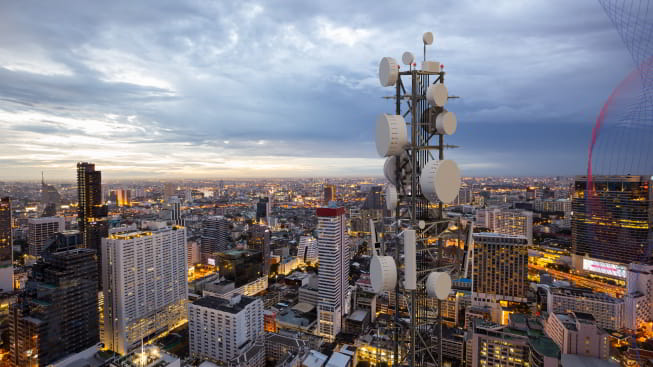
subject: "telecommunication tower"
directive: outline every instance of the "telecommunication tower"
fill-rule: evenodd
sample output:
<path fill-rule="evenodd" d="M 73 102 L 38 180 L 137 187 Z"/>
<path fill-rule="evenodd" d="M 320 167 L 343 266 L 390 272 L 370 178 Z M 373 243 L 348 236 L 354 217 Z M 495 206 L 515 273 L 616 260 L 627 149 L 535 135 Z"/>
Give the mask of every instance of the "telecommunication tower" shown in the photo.
<path fill-rule="evenodd" d="M 456 162 L 444 158 L 445 148 L 456 148 L 444 143 L 445 136 L 454 134 L 457 127 L 456 115 L 445 108 L 450 97 L 444 82 L 445 76 L 444 67 L 438 61 L 426 61 L 426 48 L 435 39 L 430 31 L 423 35 L 424 59 L 419 69 L 412 53 L 405 51 L 401 60 L 409 69 L 402 72 L 396 60 L 385 56 L 379 64 L 379 80 L 383 87 L 395 87 L 395 95 L 388 98 L 395 100 L 395 114 L 380 114 L 376 124 L 376 147 L 379 155 L 386 158 L 384 174 L 388 182 L 385 190 L 386 206 L 394 215 L 385 219 L 377 239 L 371 222 L 374 251 L 370 269 L 372 287 L 377 294 L 387 292 L 394 297 L 394 324 L 391 328 L 394 342 L 393 366 L 442 366 L 442 344 L 441 301 L 447 298 L 452 286 L 451 273 L 461 271 L 460 261 L 445 261 L 443 254 L 446 239 L 456 227 L 460 235 L 461 222 L 447 217 L 443 207 L 457 198 L 461 184 L 461 174 Z M 401 310 L 400 301 L 405 301 L 408 310 Z M 439 343 L 433 343 L 433 336 L 438 336 Z"/>

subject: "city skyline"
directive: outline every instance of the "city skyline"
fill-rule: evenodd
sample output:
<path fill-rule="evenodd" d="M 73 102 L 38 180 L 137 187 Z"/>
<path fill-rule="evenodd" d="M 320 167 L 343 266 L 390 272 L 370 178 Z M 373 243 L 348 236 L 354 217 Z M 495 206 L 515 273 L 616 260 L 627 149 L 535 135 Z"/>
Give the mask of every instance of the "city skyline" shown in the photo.
<path fill-rule="evenodd" d="M 0 166 L 5 180 L 32 180 L 43 170 L 50 180 L 71 180 L 70 170 L 77 161 L 93 161 L 109 179 L 151 178 L 156 179 L 242 177 L 382 176 L 369 129 L 380 111 L 390 112 L 391 106 L 375 77 L 379 55 L 397 56 L 410 49 L 421 60 L 420 33 L 432 29 L 437 38 L 427 57 L 444 63 L 450 92 L 464 98 L 453 102 L 461 124 L 457 136 L 450 141 L 465 148 L 450 154 L 459 162 L 464 176 L 501 175 L 572 175 L 584 173 L 592 126 L 600 109 L 615 85 L 634 67 L 627 51 L 600 5 L 590 0 L 579 2 L 543 2 L 526 6 L 512 2 L 442 3 L 436 11 L 421 13 L 416 20 L 400 8 L 388 13 L 389 3 L 372 9 L 360 3 L 337 7 L 330 3 L 254 4 L 151 3 L 138 5 L 110 4 L 100 11 L 92 4 L 64 3 L 31 6 L 3 3 L 1 47 L 8 52 L 0 57 L 0 127 L 5 133 L 0 140 Z M 415 38 L 412 46 L 405 43 L 408 34 Z"/>

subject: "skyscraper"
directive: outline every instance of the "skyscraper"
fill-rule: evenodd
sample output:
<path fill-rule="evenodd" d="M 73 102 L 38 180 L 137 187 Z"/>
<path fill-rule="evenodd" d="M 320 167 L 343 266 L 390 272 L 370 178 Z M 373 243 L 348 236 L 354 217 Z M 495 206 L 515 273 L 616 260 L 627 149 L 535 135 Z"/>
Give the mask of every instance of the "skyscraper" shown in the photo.
<path fill-rule="evenodd" d="M 28 218 L 28 242 L 29 254 L 33 256 L 40 256 L 44 246 L 55 233 L 65 231 L 65 217 L 43 217 L 41 218 Z"/>
<path fill-rule="evenodd" d="M 503 317 L 508 315 L 503 313 L 501 308 L 527 302 L 528 278 L 528 240 L 523 236 L 516 236 L 493 233 L 480 233 L 473 235 L 474 244 L 473 251 L 473 267 L 472 300 L 474 305 L 491 307 L 493 311 L 492 316 L 493 320 L 504 324 L 508 321 Z"/>
<path fill-rule="evenodd" d="M 101 182 L 101 171 L 96 171 L 94 163 L 80 162 L 77 166 L 78 199 L 79 211 L 78 218 L 80 231 L 82 235 L 85 247 L 97 250 L 99 250 L 102 238 L 108 236 L 108 226 L 106 220 L 108 212 L 107 206 L 103 204 Z"/>
<path fill-rule="evenodd" d="M 327 206 L 329 205 L 329 202 L 337 200 L 336 199 L 336 187 L 335 185 L 325 184 L 324 187 L 324 205 Z"/>
<path fill-rule="evenodd" d="M 651 262 L 651 248 L 653 244 L 653 216 L 651 212 L 652 204 L 652 181 L 650 176 L 593 176 L 591 180 L 593 187 L 588 187 L 588 176 L 577 176 L 575 182 L 572 197 L 572 251 L 575 256 L 574 266 L 578 268 L 586 268 L 586 263 L 591 260 L 581 258 L 586 256 L 592 259 L 604 260 L 625 265 L 637 261 Z"/>
<path fill-rule="evenodd" d="M 102 268 L 104 303 L 104 333 L 103 342 L 107 348 L 123 354 L 140 344 L 141 339 L 155 336 L 173 327 L 186 317 L 185 307 L 188 296 L 186 230 L 182 227 L 154 226 L 148 230 L 116 233 L 102 240 Z"/>
<path fill-rule="evenodd" d="M 209 259 L 215 260 L 218 252 L 221 252 L 226 250 L 230 240 L 230 222 L 222 216 L 212 216 L 204 219 L 202 223 L 200 244 L 201 254 L 201 259 L 202 263 L 207 264 Z"/>
<path fill-rule="evenodd" d="M 181 216 L 181 202 L 178 197 L 174 196 L 170 197 L 168 202 L 171 210 L 171 219 L 173 224 L 176 225 L 182 226 L 184 225 L 183 220 Z"/>
<path fill-rule="evenodd" d="M 72 353 L 79 352 L 96 344 L 99 340 L 98 327 L 97 266 L 95 262 L 95 251 L 83 248 L 67 249 L 64 245 L 61 251 L 56 248 L 49 248 L 43 252 L 43 259 L 33 266 L 32 273 L 27 283 L 26 290 L 19 295 L 16 303 L 11 305 L 9 313 L 10 343 L 10 360 L 13 366 L 45 366 Z"/>
<path fill-rule="evenodd" d="M 344 207 L 317 208 L 318 224 L 318 254 L 320 265 L 320 270 L 318 276 L 318 292 L 319 296 L 318 307 L 318 334 L 330 340 L 334 340 L 336 335 L 341 331 L 343 316 L 346 310 L 347 295 L 349 288 L 349 243 L 346 232 L 346 220 Z"/>
<path fill-rule="evenodd" d="M 247 242 L 247 248 L 260 252 L 263 256 L 263 261 L 264 263 L 263 274 L 268 276 L 270 264 L 270 232 L 266 225 L 262 225 L 254 224 L 249 227 L 249 234 Z"/>
<path fill-rule="evenodd" d="M 264 197 L 259 199 L 259 201 L 256 206 L 256 221 L 259 223 L 269 224 L 269 218 L 271 214 L 271 202 L 268 197 Z"/>
<path fill-rule="evenodd" d="M 7 291 L 13 291 L 13 252 L 12 221 L 12 209 L 11 202 L 9 197 L 0 198 L 0 289 Z"/>

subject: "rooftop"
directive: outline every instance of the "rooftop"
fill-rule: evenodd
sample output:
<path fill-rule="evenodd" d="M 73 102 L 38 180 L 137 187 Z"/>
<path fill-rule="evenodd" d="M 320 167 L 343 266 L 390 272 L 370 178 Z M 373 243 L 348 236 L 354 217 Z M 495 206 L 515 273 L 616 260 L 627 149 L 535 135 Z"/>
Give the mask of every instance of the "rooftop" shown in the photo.
<path fill-rule="evenodd" d="M 211 296 L 207 296 L 197 300 L 193 302 L 193 305 L 210 308 L 224 312 L 233 313 L 237 313 L 241 311 L 248 305 L 257 299 L 253 297 L 243 296 L 238 296 L 240 297 L 239 301 L 238 298 L 230 300 Z"/>

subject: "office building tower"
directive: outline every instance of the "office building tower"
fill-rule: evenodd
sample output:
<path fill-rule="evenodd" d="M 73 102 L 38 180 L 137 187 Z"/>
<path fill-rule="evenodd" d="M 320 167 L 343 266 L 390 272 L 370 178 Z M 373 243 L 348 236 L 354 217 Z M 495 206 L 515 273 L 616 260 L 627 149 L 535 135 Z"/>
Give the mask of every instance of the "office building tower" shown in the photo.
<path fill-rule="evenodd" d="M 385 210 L 385 203 L 384 199 L 383 186 L 372 186 L 366 196 L 366 198 L 361 208 L 362 209 L 381 210 Z"/>
<path fill-rule="evenodd" d="M 118 189 L 117 191 L 116 189 L 116 202 L 117 206 L 122 207 L 127 207 L 131 206 L 131 190 L 122 189 Z"/>
<path fill-rule="evenodd" d="M 490 307 L 492 311 L 492 321 L 506 325 L 509 308 L 527 302 L 528 278 L 528 240 L 523 236 L 516 236 L 493 233 L 480 233 L 473 235 L 474 245 L 472 263 L 473 274 L 472 285 L 472 301 L 474 306 Z"/>
<path fill-rule="evenodd" d="M 263 274 L 267 276 L 269 274 L 270 262 L 270 252 L 271 254 L 270 245 L 270 232 L 267 226 L 254 224 L 249 227 L 247 243 L 247 248 L 259 252 L 263 255 L 263 261 L 264 265 L 263 270 Z"/>
<path fill-rule="evenodd" d="M 610 351 L 610 335 L 603 329 L 598 326 L 596 321 L 592 315 L 580 312 L 573 312 L 569 313 L 550 313 L 545 328 L 546 334 L 557 344 L 560 349 L 562 354 L 572 354 L 586 357 L 602 359 L 608 359 Z"/>
<path fill-rule="evenodd" d="M 271 207 L 272 203 L 269 197 L 259 198 L 259 201 L 256 205 L 256 219 L 257 223 L 262 223 L 268 225 L 270 220 L 271 212 Z"/>
<path fill-rule="evenodd" d="M 261 338 L 264 331 L 263 326 L 263 301 L 259 298 L 238 295 L 228 299 L 207 296 L 197 300 L 190 304 L 188 309 L 190 355 L 195 358 L 206 359 L 220 363 L 227 364 L 247 353 L 251 348 L 255 348 L 257 339 Z M 259 366 L 262 361 L 246 365 L 250 366 Z"/>
<path fill-rule="evenodd" d="M 68 249 L 64 246 L 62 250 L 51 246 L 43 252 L 42 259 L 34 265 L 24 292 L 19 295 L 17 301 L 10 306 L 9 315 L 10 343 L 10 360 L 13 366 L 46 366 L 70 354 L 79 352 L 93 346 L 99 342 L 97 309 L 98 305 L 98 276 L 94 250 L 82 248 Z"/>
<path fill-rule="evenodd" d="M 318 260 L 318 245 L 317 241 L 314 237 L 310 236 L 301 236 L 299 241 L 298 250 L 298 257 L 306 264 L 315 264 Z"/>
<path fill-rule="evenodd" d="M 171 183 L 165 183 L 163 187 L 163 197 L 164 201 L 169 201 L 169 200 L 172 196 L 176 196 L 176 192 L 177 186 Z"/>
<path fill-rule="evenodd" d="M 652 241 L 653 221 L 651 198 L 653 194 L 650 176 L 593 176 L 591 180 L 592 187 L 588 187 L 588 177 L 579 175 L 575 180 L 572 198 L 572 252 L 577 259 L 583 257 L 613 262 L 626 265 L 632 262 L 645 261 L 650 263 Z M 580 260 L 574 260 L 574 267 L 581 267 Z"/>
<path fill-rule="evenodd" d="M 188 296 L 186 231 L 184 227 L 153 226 L 149 229 L 140 231 L 134 230 L 113 234 L 102 240 L 102 268 L 104 304 L 104 333 L 103 342 L 108 349 L 123 354 L 140 345 L 142 339 L 148 339 L 171 329 L 186 317 L 185 309 Z"/>
<path fill-rule="evenodd" d="M 65 231 L 65 217 L 43 217 L 41 218 L 28 218 L 28 244 L 29 254 L 33 256 L 41 256 L 44 245 L 53 237 L 55 233 Z"/>
<path fill-rule="evenodd" d="M 521 236 L 526 237 L 530 245 L 533 235 L 533 212 L 516 209 L 503 209 L 493 208 L 491 209 L 479 209 L 476 214 L 476 225 L 487 228 L 494 232 L 502 234 Z"/>
<path fill-rule="evenodd" d="M 183 226 L 184 224 L 181 214 L 181 202 L 178 197 L 174 196 L 170 197 L 168 202 L 171 212 L 171 220 L 173 225 Z"/>
<path fill-rule="evenodd" d="M 336 201 L 336 187 L 335 185 L 325 184 L 323 189 L 324 195 L 324 206 L 328 206 L 331 201 Z"/>
<path fill-rule="evenodd" d="M 0 288 L 5 292 L 9 292 L 13 291 L 13 258 L 12 213 L 11 201 L 9 197 L 0 198 Z"/>
<path fill-rule="evenodd" d="M 207 264 L 214 265 L 216 264 L 210 264 L 209 259 L 212 259 L 214 263 L 218 253 L 227 250 L 230 241 L 231 235 L 230 221 L 222 216 L 212 216 L 204 219 L 201 226 L 201 251 L 202 263 Z"/>
<path fill-rule="evenodd" d="M 350 258 L 348 237 L 346 233 L 346 226 L 345 209 L 340 207 L 317 208 L 318 224 L 318 256 L 320 264 L 320 270 L 318 274 L 319 301 L 318 306 L 318 334 L 330 340 L 334 340 L 336 335 L 341 331 L 344 312 L 348 309 L 347 305 L 349 290 L 349 264 Z"/>
<path fill-rule="evenodd" d="M 50 206 L 54 206 L 56 212 L 56 207 L 60 204 L 60 196 L 58 192 L 54 186 L 46 184 L 42 172 L 41 195 L 41 204 L 45 207 Z"/>
<path fill-rule="evenodd" d="M 624 327 L 624 300 L 612 297 L 606 294 L 594 292 L 590 289 L 565 287 L 545 287 L 546 293 L 547 310 L 549 314 L 554 313 L 580 312 L 592 315 L 596 321 L 599 327 L 611 330 L 619 330 Z"/>
<path fill-rule="evenodd" d="M 192 188 L 186 188 L 184 197 L 187 204 L 188 203 L 193 203 L 194 198 L 193 197 L 193 192 Z"/>
<path fill-rule="evenodd" d="M 517 325 L 513 322 L 508 326 L 503 326 L 475 318 L 466 348 L 466 365 L 470 367 L 499 366 L 522 367 L 556 367 L 560 366 L 561 353 L 559 348 L 554 341 L 543 333 L 541 325 L 533 320 L 522 320 Z M 526 318 L 522 315 L 515 315 L 521 318 Z"/>
<path fill-rule="evenodd" d="M 102 196 L 101 177 L 101 171 L 95 171 L 95 165 L 91 163 L 82 162 L 77 164 L 78 202 L 78 213 L 79 229 L 82 234 L 85 247 L 98 251 L 101 243 L 101 239 L 108 235 L 108 225 L 106 219 L 108 214 L 108 210 L 107 206 L 103 204 Z"/>
<path fill-rule="evenodd" d="M 189 269 L 195 265 L 201 262 L 200 247 L 200 239 L 197 237 L 192 237 L 187 239 L 188 265 Z"/>

